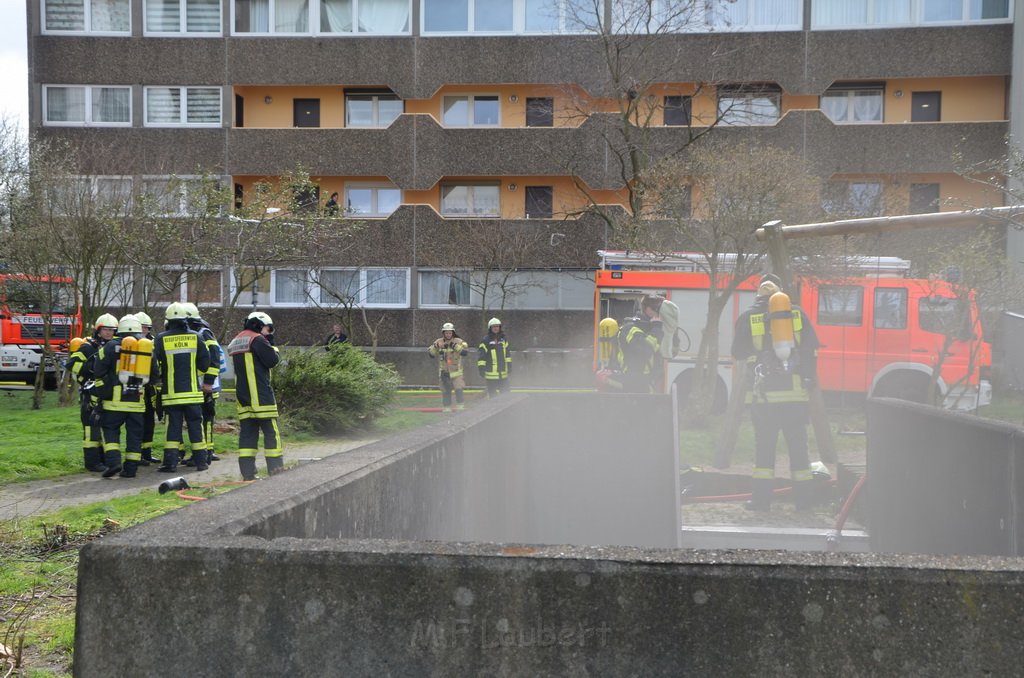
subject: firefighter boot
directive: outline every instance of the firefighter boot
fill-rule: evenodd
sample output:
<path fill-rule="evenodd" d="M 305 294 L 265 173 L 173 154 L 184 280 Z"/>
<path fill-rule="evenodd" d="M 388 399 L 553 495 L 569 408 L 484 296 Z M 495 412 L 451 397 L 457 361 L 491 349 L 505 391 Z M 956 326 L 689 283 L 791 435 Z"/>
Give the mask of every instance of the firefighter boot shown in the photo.
<path fill-rule="evenodd" d="M 249 481 L 256 480 L 256 457 L 240 456 L 238 460 L 239 464 L 239 467 L 243 480 Z"/>
<path fill-rule="evenodd" d="M 103 462 L 102 450 L 99 448 L 92 447 L 83 449 L 85 467 L 88 471 L 101 473 L 106 471 L 107 469 Z"/>
<path fill-rule="evenodd" d="M 121 455 L 119 450 L 111 450 L 104 453 L 104 463 L 107 468 L 102 474 L 102 477 L 107 478 L 112 477 L 120 472 L 122 468 L 121 461 Z"/>
<path fill-rule="evenodd" d="M 284 466 L 283 457 L 278 456 L 276 457 L 268 457 L 266 459 L 268 475 L 272 476 L 282 472 Z"/>
<path fill-rule="evenodd" d="M 140 462 L 132 461 L 125 461 L 123 465 L 122 469 L 118 475 L 124 478 L 132 478 L 136 477 L 137 469 Z"/>
<path fill-rule="evenodd" d="M 178 464 L 178 455 L 177 450 L 169 449 L 165 449 L 162 465 L 157 470 L 157 472 L 166 473 L 176 472 Z"/>
<path fill-rule="evenodd" d="M 812 510 L 814 506 L 814 489 L 812 480 L 798 481 L 793 483 L 793 495 L 795 506 L 795 510 L 801 512 L 808 512 Z"/>
<path fill-rule="evenodd" d="M 774 479 L 763 479 L 760 478 L 752 480 L 752 499 L 746 503 L 746 509 L 753 511 L 769 512 L 770 508 L 774 485 Z"/>
<path fill-rule="evenodd" d="M 141 466 L 148 466 L 151 464 L 159 464 L 161 460 L 153 457 L 152 449 L 144 449 L 142 452 L 142 459 L 140 463 Z"/>

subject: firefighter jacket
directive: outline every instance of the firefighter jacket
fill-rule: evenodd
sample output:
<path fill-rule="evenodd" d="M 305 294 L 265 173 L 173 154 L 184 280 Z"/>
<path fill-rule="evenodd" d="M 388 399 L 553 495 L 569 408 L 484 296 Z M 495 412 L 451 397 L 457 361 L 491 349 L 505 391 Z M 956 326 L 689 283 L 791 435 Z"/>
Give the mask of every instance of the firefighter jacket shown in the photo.
<path fill-rule="evenodd" d="M 91 370 L 87 369 L 83 370 L 91 359 L 105 343 L 97 334 L 90 337 L 86 338 L 78 349 L 70 355 L 67 364 L 67 368 L 80 385 L 92 378 Z"/>
<path fill-rule="evenodd" d="M 132 379 L 127 385 L 120 383 L 118 371 L 123 336 L 118 335 L 98 349 L 95 360 L 93 396 L 101 402 L 102 410 L 116 412 L 134 412 L 143 413 L 145 409 L 142 380 Z"/>
<path fill-rule="evenodd" d="M 618 337 L 619 345 L 618 362 L 624 374 L 635 374 L 650 375 L 654 367 L 655 357 L 659 350 L 660 344 L 657 334 L 644 328 L 637 322 L 628 322 L 621 328 Z"/>
<path fill-rule="evenodd" d="M 428 349 L 428 353 L 433 357 L 438 359 L 439 373 L 447 373 L 452 379 L 463 376 L 462 358 L 468 354 L 468 344 L 458 336 L 453 336 L 451 340 L 446 341 L 443 337 L 436 340 Z"/>
<path fill-rule="evenodd" d="M 215 378 L 209 374 L 210 360 L 209 351 L 196 332 L 190 330 L 182 323 L 172 322 L 170 329 L 157 335 L 154 345 L 153 382 L 159 379 L 162 383 L 160 399 L 163 407 L 180 405 L 203 404 L 204 394 L 201 388 L 202 383 L 212 384 Z"/>
<path fill-rule="evenodd" d="M 197 332 L 201 340 L 206 347 L 210 355 L 210 365 L 203 374 L 204 378 L 211 377 L 214 388 L 213 397 L 218 397 L 220 388 L 219 379 L 223 358 L 222 349 L 218 343 L 214 334 L 206 323 L 202 322 L 197 326 L 191 326 L 192 329 Z"/>
<path fill-rule="evenodd" d="M 228 344 L 227 351 L 232 358 L 236 382 L 236 395 L 239 419 L 260 418 L 273 418 L 279 416 L 270 377 L 270 370 L 279 363 L 279 355 L 277 349 L 260 333 L 250 330 L 243 330 Z"/>
<path fill-rule="evenodd" d="M 496 333 L 489 332 L 478 345 L 478 356 L 477 365 L 484 378 L 489 380 L 504 379 L 509 376 L 511 364 L 510 346 L 503 332 Z"/>
<path fill-rule="evenodd" d="M 747 394 L 746 403 L 756 403 L 805 402 L 809 400 L 808 386 L 816 379 L 816 353 L 819 343 L 813 327 L 802 310 L 797 306 L 792 307 L 795 347 L 788 362 L 784 363 L 776 357 L 772 345 L 768 307 L 769 297 L 758 297 L 753 306 L 738 317 L 736 324 L 731 352 L 734 358 L 747 362 L 747 384 L 750 389 Z"/>

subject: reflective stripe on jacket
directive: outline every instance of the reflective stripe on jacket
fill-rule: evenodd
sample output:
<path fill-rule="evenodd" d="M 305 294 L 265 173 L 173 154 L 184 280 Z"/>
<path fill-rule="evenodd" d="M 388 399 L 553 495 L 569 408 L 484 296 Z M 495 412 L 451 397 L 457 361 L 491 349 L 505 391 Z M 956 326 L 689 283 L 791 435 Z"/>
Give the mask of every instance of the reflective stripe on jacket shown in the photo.
<path fill-rule="evenodd" d="M 478 345 L 478 356 L 477 365 L 484 368 L 484 378 L 490 380 L 508 378 L 511 361 L 510 347 L 504 333 L 495 334 L 489 333 Z"/>
<path fill-rule="evenodd" d="M 232 358 L 235 374 L 237 407 L 239 419 L 260 418 L 274 418 L 278 416 L 278 411 L 270 377 L 270 370 L 279 363 L 279 355 L 277 351 L 262 334 L 249 330 L 243 330 L 228 344 L 227 351 Z"/>
<path fill-rule="evenodd" d="M 204 400 L 199 374 L 206 373 L 210 365 L 209 351 L 196 332 L 183 328 L 174 328 L 161 333 L 157 336 L 154 346 L 155 369 L 159 369 L 163 385 L 162 389 L 161 402 L 165 406 L 201 404 Z M 208 380 L 212 383 L 212 377 Z"/>
<path fill-rule="evenodd" d="M 469 345 L 459 337 L 453 337 L 452 341 L 446 342 L 441 338 L 442 346 L 438 348 L 436 340 L 427 350 L 430 355 L 438 359 L 439 374 L 447 373 L 453 378 L 463 376 L 463 370 L 462 357 L 467 354 Z"/>
<path fill-rule="evenodd" d="M 118 376 L 118 369 L 120 357 L 121 337 L 116 337 L 100 347 L 96 357 L 95 382 L 93 393 L 98 400 L 102 401 L 102 408 L 107 411 L 124 412 L 137 412 L 141 413 L 145 411 L 145 401 L 142 395 L 141 381 L 139 388 L 125 388 L 120 382 Z"/>

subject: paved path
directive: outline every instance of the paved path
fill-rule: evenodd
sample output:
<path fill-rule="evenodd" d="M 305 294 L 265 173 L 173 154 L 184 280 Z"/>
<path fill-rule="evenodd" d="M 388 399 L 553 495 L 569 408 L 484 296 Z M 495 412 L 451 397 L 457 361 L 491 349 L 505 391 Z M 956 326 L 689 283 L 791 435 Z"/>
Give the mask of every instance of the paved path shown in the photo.
<path fill-rule="evenodd" d="M 51 512 L 65 507 L 99 502 L 109 499 L 137 494 L 150 489 L 154 490 L 165 480 L 183 475 L 192 487 L 204 484 L 241 479 L 236 454 L 222 454 L 220 461 L 214 462 L 208 470 L 199 472 L 181 465 L 177 474 L 156 473 L 156 465 L 140 467 L 136 478 L 129 479 L 117 477 L 105 479 L 98 474 L 86 472 L 54 479 L 9 484 L 0 488 L 0 521 Z M 358 448 L 375 440 L 341 440 L 324 443 L 288 444 L 284 456 L 286 466 L 303 463 Z M 265 469 L 262 454 L 258 458 L 258 467 Z"/>

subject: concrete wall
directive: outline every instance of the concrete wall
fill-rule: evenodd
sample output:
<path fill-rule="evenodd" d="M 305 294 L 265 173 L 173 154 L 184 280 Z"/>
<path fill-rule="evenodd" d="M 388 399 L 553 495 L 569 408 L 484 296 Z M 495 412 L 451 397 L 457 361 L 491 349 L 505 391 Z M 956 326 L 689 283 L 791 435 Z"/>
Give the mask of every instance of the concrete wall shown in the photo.
<path fill-rule="evenodd" d="M 412 676 L 945 675 L 1014 674 L 1024 658 L 1024 581 L 1019 560 L 659 549 L 624 546 L 566 546 L 556 542 L 603 544 L 672 542 L 679 504 L 669 398 L 598 395 L 501 397 L 436 425 L 317 462 L 93 542 L 81 551 L 74 670 L 76 676 L 324 676 Z"/>

